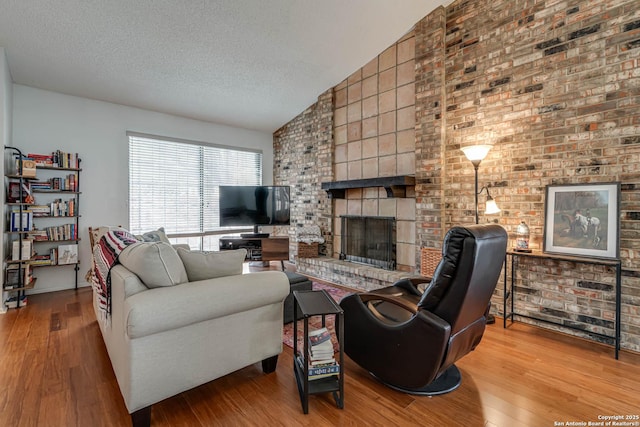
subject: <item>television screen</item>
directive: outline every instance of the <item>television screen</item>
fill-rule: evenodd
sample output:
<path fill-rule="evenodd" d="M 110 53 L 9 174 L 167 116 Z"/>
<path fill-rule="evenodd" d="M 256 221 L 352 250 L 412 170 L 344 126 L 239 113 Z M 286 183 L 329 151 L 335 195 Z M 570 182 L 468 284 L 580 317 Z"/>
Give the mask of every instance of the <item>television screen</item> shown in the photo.
<path fill-rule="evenodd" d="M 246 226 L 269 225 L 290 225 L 290 187 L 286 186 L 220 186 L 219 202 L 220 226 Z"/>

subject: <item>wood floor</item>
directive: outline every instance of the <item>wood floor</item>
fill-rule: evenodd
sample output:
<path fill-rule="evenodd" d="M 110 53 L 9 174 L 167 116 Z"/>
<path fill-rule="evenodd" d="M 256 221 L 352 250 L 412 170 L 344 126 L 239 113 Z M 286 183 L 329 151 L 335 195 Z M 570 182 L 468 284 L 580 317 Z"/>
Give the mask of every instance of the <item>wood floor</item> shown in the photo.
<path fill-rule="evenodd" d="M 154 405 L 152 413 L 152 426 L 392 426 L 554 426 L 571 421 L 596 422 L 603 416 L 619 415 L 632 417 L 640 415 L 640 356 L 622 351 L 619 361 L 613 358 L 613 348 L 519 324 L 503 330 L 499 318 L 497 324 L 489 325 L 480 346 L 457 364 L 463 374 L 463 383 L 459 389 L 449 394 L 435 397 L 417 397 L 396 392 L 380 384 L 347 358 L 345 366 L 345 409 L 337 409 L 330 395 L 311 396 L 308 416 L 302 413 L 292 369 L 292 350 L 285 346 L 275 373 L 264 375 L 259 363 Z M 29 306 L 0 315 L 0 426 L 128 426 L 130 422 L 96 322 L 91 303 L 91 291 L 85 288 L 78 291 L 65 291 L 29 297 Z"/>

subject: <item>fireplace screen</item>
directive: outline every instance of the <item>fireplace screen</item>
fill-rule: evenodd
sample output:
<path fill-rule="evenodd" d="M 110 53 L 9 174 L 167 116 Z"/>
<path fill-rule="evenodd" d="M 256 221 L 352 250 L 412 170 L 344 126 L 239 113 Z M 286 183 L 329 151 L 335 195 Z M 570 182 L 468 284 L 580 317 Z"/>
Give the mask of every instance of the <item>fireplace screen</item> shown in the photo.
<path fill-rule="evenodd" d="M 395 270 L 396 264 L 396 222 L 394 217 L 341 216 L 342 231 L 341 236 L 341 251 L 340 258 L 354 262 L 373 265 L 388 270 Z"/>

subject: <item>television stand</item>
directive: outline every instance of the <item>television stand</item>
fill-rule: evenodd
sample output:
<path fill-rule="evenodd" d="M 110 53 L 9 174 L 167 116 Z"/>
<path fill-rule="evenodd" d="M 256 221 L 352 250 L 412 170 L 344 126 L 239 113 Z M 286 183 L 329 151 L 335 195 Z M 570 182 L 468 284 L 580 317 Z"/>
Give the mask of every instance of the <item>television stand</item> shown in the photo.
<path fill-rule="evenodd" d="M 242 236 L 221 236 L 219 243 L 219 247 L 221 251 L 239 249 L 243 248 L 247 250 L 246 261 L 281 261 L 282 268 L 284 271 L 284 265 L 283 261 L 289 259 L 289 238 L 284 236 L 264 237 L 246 237 Z"/>
<path fill-rule="evenodd" d="M 241 236 L 239 237 L 247 239 L 248 238 L 269 238 L 270 234 L 268 233 L 243 233 L 239 235 Z"/>

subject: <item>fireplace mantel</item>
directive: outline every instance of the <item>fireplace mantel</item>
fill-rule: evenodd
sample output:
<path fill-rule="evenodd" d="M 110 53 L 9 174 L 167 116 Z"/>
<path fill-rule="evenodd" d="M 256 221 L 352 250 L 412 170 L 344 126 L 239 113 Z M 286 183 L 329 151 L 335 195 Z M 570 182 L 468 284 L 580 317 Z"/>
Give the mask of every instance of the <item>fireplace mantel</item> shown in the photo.
<path fill-rule="evenodd" d="M 329 198 L 343 199 L 347 189 L 378 187 L 384 187 L 387 193 L 387 197 L 391 198 L 398 197 L 406 197 L 406 187 L 415 186 L 415 176 L 403 175 L 401 176 L 383 177 L 364 179 L 349 180 L 329 182 L 325 182 L 321 184 L 321 188 L 327 192 Z"/>

